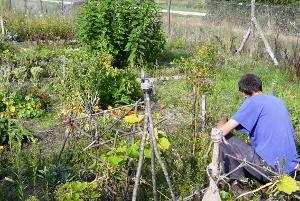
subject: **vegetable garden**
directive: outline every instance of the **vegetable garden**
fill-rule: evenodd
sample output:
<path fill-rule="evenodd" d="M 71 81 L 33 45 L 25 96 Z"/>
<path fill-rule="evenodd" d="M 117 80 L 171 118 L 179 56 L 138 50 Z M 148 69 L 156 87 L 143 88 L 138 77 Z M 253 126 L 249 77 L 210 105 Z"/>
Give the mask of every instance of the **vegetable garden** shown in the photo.
<path fill-rule="evenodd" d="M 8 1 L 2 0 L 0 6 L 5 34 L 0 37 L 0 200 L 47 200 L 181 200 L 208 186 L 209 182 L 205 169 L 211 160 L 211 153 L 206 156 L 210 140 L 208 133 L 221 116 L 231 116 L 243 100 L 237 92 L 236 83 L 240 76 L 247 72 L 257 73 L 263 79 L 266 93 L 272 83 L 276 83 L 275 95 L 281 98 L 286 102 L 294 124 L 298 148 L 300 115 L 299 76 L 300 68 L 297 42 L 294 31 L 289 31 L 285 38 L 276 38 L 272 48 L 280 42 L 283 56 L 276 67 L 262 48 L 261 43 L 257 40 L 257 47 L 253 57 L 249 58 L 247 44 L 240 54 L 234 53 L 245 34 L 244 29 L 237 30 L 229 25 L 232 19 L 220 20 L 219 16 L 204 18 L 174 15 L 171 19 L 171 33 L 167 35 L 167 15 L 160 12 L 161 7 L 153 1 L 149 0 L 114 1 L 110 0 L 98 1 L 94 0 L 84 3 L 82 7 L 70 10 L 67 15 L 34 11 L 25 14 L 22 7 L 10 6 Z M 293 199 L 294 184 L 289 183 L 279 187 L 285 199 Z M 221 190 L 221 200 L 233 200 L 237 197 Z M 205 6 L 204 2 L 198 7 L 214 14 L 212 4 Z M 201 97 L 207 96 L 207 107 L 203 116 Z M 272 196 L 280 179 L 276 180 L 267 193 Z M 254 191 L 261 186 L 252 180 L 249 184 Z M 253 200 L 257 200 L 260 194 L 256 192 L 252 195 Z M 272 29 L 267 31 L 267 38 L 271 38 Z M 57 8 L 51 4 L 51 9 Z M 43 4 L 44 8 L 49 2 Z"/>

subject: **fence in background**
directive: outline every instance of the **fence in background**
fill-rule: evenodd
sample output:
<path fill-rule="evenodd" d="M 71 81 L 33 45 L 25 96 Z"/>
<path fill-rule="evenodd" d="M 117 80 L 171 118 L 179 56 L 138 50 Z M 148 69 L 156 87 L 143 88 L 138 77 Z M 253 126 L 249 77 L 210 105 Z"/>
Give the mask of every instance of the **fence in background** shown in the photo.
<path fill-rule="evenodd" d="M 167 14 L 163 13 L 164 25 L 164 29 L 169 35 L 169 40 L 189 42 L 193 44 L 202 44 L 214 37 L 219 42 L 230 51 L 236 52 L 248 30 L 251 23 L 251 3 L 240 3 L 208 1 L 207 2 L 196 0 L 173 0 L 171 9 L 176 7 L 176 9 L 182 7 L 184 11 L 188 8 L 195 12 L 205 12 L 206 16 L 188 16 L 171 13 L 170 26 L 168 28 Z M 285 57 L 285 50 L 298 49 L 298 44 L 300 29 L 300 7 L 281 6 L 277 6 L 256 4 L 255 9 L 255 16 L 261 28 L 269 42 L 272 49 L 278 61 Z M 75 0 L 61 1 L 53 1 L 51 2 L 43 0 L 38 1 L 12 0 L 13 12 L 17 9 L 24 9 L 26 4 L 27 12 L 32 13 L 39 13 L 44 14 L 51 13 L 64 14 L 76 7 L 80 7 L 83 1 L 77 1 L 71 4 L 69 3 Z M 260 58 L 266 55 L 269 59 L 269 55 L 265 54 L 265 45 L 260 41 L 258 32 L 256 34 L 256 49 L 261 51 L 255 54 Z M 166 0 L 155 0 L 163 6 L 166 6 L 168 1 Z M 243 52 L 250 50 L 249 43 L 244 48 Z M 1 0 L 7 2 L 8 0 Z"/>

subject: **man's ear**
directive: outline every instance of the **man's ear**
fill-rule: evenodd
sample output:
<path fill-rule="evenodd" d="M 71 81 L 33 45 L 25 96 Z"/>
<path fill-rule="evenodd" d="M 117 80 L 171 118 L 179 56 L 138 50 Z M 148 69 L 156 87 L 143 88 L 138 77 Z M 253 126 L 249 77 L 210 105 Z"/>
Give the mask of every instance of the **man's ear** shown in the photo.
<path fill-rule="evenodd" d="M 244 98 L 248 98 L 250 96 L 248 95 L 243 92 L 241 92 L 244 97 Z"/>

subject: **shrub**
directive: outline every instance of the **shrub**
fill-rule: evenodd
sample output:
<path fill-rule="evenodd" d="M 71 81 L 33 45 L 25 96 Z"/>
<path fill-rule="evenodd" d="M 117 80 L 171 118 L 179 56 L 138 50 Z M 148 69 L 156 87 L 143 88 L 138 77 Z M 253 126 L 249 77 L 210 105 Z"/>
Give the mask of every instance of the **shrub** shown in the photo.
<path fill-rule="evenodd" d="M 24 118 L 28 118 L 39 117 L 45 113 L 50 104 L 49 99 L 45 93 L 38 93 L 36 89 L 32 87 L 32 91 L 28 93 L 28 92 L 24 93 L 20 92 L 11 92 L 10 96 L 1 97 L 0 95 L 0 112 L 3 112 L 6 116 L 10 116 L 13 118 L 17 117 Z"/>
<path fill-rule="evenodd" d="M 63 87 L 72 93 L 71 94 L 72 99 L 75 93 L 79 94 L 81 98 L 86 99 L 91 99 L 95 97 L 99 98 L 98 101 L 98 105 L 106 108 L 109 105 L 115 106 L 125 104 L 130 104 L 137 100 L 141 96 L 141 92 L 140 85 L 136 80 L 138 75 L 129 71 L 125 70 L 118 69 L 111 66 L 111 62 L 108 58 L 104 58 L 102 53 L 90 54 L 84 51 L 75 52 L 72 58 L 68 58 L 68 62 L 66 70 L 66 76 L 63 82 Z"/>
<path fill-rule="evenodd" d="M 37 15 L 31 14 L 25 15 L 21 12 L 14 11 L 6 13 L 3 17 L 7 36 L 8 35 L 18 35 L 17 40 L 23 41 L 25 40 L 34 41 L 38 42 L 42 40 L 48 41 L 67 40 L 73 39 L 75 34 L 75 26 L 74 19 L 71 17 L 65 18 L 61 16 L 52 14 L 54 15 L 49 16 L 45 15 Z"/>
<path fill-rule="evenodd" d="M 80 44 L 89 46 L 88 47 L 92 50 L 108 49 L 110 54 L 112 54 L 114 59 L 119 66 L 124 62 L 129 62 L 131 66 L 138 64 L 151 64 L 156 62 L 159 54 L 164 48 L 166 42 L 165 37 L 161 30 L 161 18 L 160 9 L 153 0 L 146 0 L 142 1 L 136 0 L 129 0 L 125 1 L 119 0 L 106 0 L 102 1 L 92 0 L 85 3 L 81 11 L 78 21 L 78 40 Z"/>
<path fill-rule="evenodd" d="M 7 43 L 5 43 L 0 40 L 0 53 L 2 53 L 6 50 L 10 50 L 13 51 L 13 49 L 12 45 L 11 45 Z"/>

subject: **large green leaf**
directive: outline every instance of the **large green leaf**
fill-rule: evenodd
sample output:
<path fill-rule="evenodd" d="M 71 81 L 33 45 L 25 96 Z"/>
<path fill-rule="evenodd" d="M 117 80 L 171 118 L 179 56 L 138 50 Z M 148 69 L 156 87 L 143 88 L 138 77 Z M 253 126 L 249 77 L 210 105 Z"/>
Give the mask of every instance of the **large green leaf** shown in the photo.
<path fill-rule="evenodd" d="M 147 158 L 151 158 L 151 152 L 150 148 L 145 148 L 144 151 L 144 157 Z"/>
<path fill-rule="evenodd" d="M 90 191 L 90 195 L 89 198 L 92 199 L 98 198 L 102 195 L 99 193 L 97 193 L 93 191 L 91 193 Z"/>
<path fill-rule="evenodd" d="M 122 156 L 111 156 L 107 158 L 110 165 L 115 166 L 119 164 L 121 162 L 125 160 L 126 160 L 126 158 Z"/>
<path fill-rule="evenodd" d="M 66 194 L 65 194 L 63 199 L 65 200 L 63 201 L 82 201 L 84 200 L 80 199 L 80 197 L 79 193 L 68 193 Z"/>
<path fill-rule="evenodd" d="M 132 147 L 130 147 L 128 151 L 128 153 L 129 157 L 134 158 L 138 158 L 139 156 L 139 151 Z"/>
<path fill-rule="evenodd" d="M 84 190 L 87 186 L 87 184 L 83 182 L 76 181 L 69 184 L 71 185 L 69 186 L 72 190 L 76 192 L 80 192 Z"/>
<path fill-rule="evenodd" d="M 164 150 L 168 149 L 170 145 L 170 143 L 168 139 L 164 137 L 160 138 L 159 139 L 159 147 Z"/>
<path fill-rule="evenodd" d="M 153 115 L 152 115 L 154 119 L 159 120 L 163 119 L 163 117 L 158 113 L 153 113 Z"/>
<path fill-rule="evenodd" d="M 295 180 L 291 177 L 287 175 L 283 175 L 281 180 L 277 183 L 278 190 L 286 193 L 289 195 L 294 192 L 298 190 L 300 190 L 299 187 L 298 185 L 297 187 L 297 183 L 296 180 Z"/>

